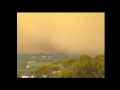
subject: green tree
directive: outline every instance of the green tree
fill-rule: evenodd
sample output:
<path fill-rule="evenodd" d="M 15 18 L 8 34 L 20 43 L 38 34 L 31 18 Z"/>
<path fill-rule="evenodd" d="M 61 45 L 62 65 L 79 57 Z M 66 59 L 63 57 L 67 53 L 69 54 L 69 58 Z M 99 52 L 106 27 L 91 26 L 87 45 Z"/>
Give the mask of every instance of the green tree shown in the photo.
<path fill-rule="evenodd" d="M 91 56 L 87 54 L 84 54 L 80 56 L 79 61 L 83 61 L 87 59 L 92 60 L 92 57 Z"/>
<path fill-rule="evenodd" d="M 70 68 L 63 68 L 60 73 L 59 77 L 62 78 L 72 78 L 71 73 L 71 72 Z"/>
<path fill-rule="evenodd" d="M 72 66 L 71 72 L 72 76 L 72 78 L 80 78 L 84 77 L 83 72 L 82 74 L 83 70 L 82 68 L 83 68 L 82 62 L 81 64 L 78 60 L 77 62 L 75 62 Z"/>
<path fill-rule="evenodd" d="M 104 58 L 105 58 L 103 54 L 99 54 L 95 56 L 94 59 L 96 61 L 100 59 L 104 60 Z"/>
<path fill-rule="evenodd" d="M 17 68 L 25 69 L 27 65 L 27 62 L 22 60 L 18 61 L 17 62 Z"/>
<path fill-rule="evenodd" d="M 94 68 L 95 70 L 94 77 L 99 78 L 104 78 L 105 76 L 105 69 L 104 71 L 105 66 L 104 55 L 100 54 L 99 54 L 95 56 L 94 61 Z"/>
<path fill-rule="evenodd" d="M 30 76 L 34 76 L 34 70 L 33 70 L 29 72 L 29 76 L 32 77 Z"/>
<path fill-rule="evenodd" d="M 90 59 L 86 59 L 83 61 L 78 61 L 73 64 L 72 67 L 71 71 L 73 79 L 74 78 L 93 78 L 93 74 L 94 70 L 92 61 Z"/>
<path fill-rule="evenodd" d="M 20 72 L 17 73 L 17 78 L 22 78 L 22 76 Z"/>
<path fill-rule="evenodd" d="M 52 71 L 59 71 L 61 68 L 60 67 L 56 65 L 52 65 L 51 67 Z"/>
<path fill-rule="evenodd" d="M 75 61 L 76 63 L 76 59 L 75 58 L 71 58 L 67 60 L 64 60 L 62 63 L 62 65 L 65 67 L 70 67 Z"/>
<path fill-rule="evenodd" d="M 52 62 L 51 65 L 59 65 L 60 61 L 58 60 L 56 60 Z"/>
<path fill-rule="evenodd" d="M 51 65 L 46 65 L 48 64 L 44 65 L 41 65 L 36 68 L 34 72 L 35 76 L 35 77 L 40 78 L 44 77 L 43 76 L 43 75 L 47 75 L 47 78 L 51 78 L 50 77 L 52 73 L 51 72 Z"/>
<path fill-rule="evenodd" d="M 61 70 L 60 66 L 56 65 L 52 65 L 51 67 L 51 71 L 53 72 L 57 72 L 51 75 L 51 77 L 57 78 L 59 74 L 58 70 L 59 72 Z"/>

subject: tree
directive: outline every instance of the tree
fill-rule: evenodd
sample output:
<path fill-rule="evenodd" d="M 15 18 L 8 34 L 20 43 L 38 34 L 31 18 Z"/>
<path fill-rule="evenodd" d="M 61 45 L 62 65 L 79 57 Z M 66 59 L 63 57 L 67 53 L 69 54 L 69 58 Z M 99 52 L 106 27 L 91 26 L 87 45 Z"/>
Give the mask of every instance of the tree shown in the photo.
<path fill-rule="evenodd" d="M 61 62 L 58 60 L 56 60 L 52 62 L 51 65 L 57 65 Z"/>
<path fill-rule="evenodd" d="M 99 54 L 95 56 L 94 59 L 95 60 L 97 60 L 101 58 L 104 58 L 104 55 L 103 54 Z"/>
<path fill-rule="evenodd" d="M 52 73 L 53 73 L 55 74 L 50 75 L 55 78 L 56 77 L 58 77 L 59 73 L 60 72 L 57 72 L 61 70 L 60 66 L 56 65 L 52 65 L 51 68 Z M 54 73 L 55 71 L 56 73 Z"/>
<path fill-rule="evenodd" d="M 80 56 L 79 61 L 83 61 L 87 59 L 92 60 L 92 57 L 91 56 L 87 54 L 84 54 Z"/>
<path fill-rule="evenodd" d="M 95 56 L 94 59 L 94 66 L 95 72 L 94 76 L 97 78 L 100 78 L 98 77 L 103 78 L 105 77 L 105 69 L 104 71 L 105 66 L 104 63 L 105 63 L 104 59 L 104 55 L 100 54 L 99 54 Z"/>
<path fill-rule="evenodd" d="M 71 74 L 72 74 L 72 78 L 79 78 L 83 77 L 82 71 L 83 73 L 82 67 L 83 69 L 82 63 L 81 63 L 78 61 L 76 62 L 72 65 Z"/>
<path fill-rule="evenodd" d="M 34 75 L 34 70 L 32 71 L 30 71 L 29 74 L 30 77 Z"/>
<path fill-rule="evenodd" d="M 70 68 L 63 68 L 60 73 L 59 77 L 62 78 L 71 78 L 72 76 L 71 77 L 71 72 Z"/>
<path fill-rule="evenodd" d="M 43 75 L 47 75 L 47 79 L 48 78 L 50 77 L 52 73 L 51 72 L 51 65 L 43 64 L 45 65 L 41 65 L 36 68 L 34 72 L 35 76 L 35 77 L 40 78 L 44 77 L 43 76 Z"/>
<path fill-rule="evenodd" d="M 17 73 L 17 78 L 22 78 L 22 76 L 20 72 Z"/>
<path fill-rule="evenodd" d="M 71 58 L 67 60 L 64 60 L 62 63 L 62 65 L 65 67 L 70 67 L 75 61 L 76 63 L 76 59 L 75 58 Z"/>
<path fill-rule="evenodd" d="M 61 68 L 60 67 L 56 65 L 52 65 L 51 68 L 52 71 L 59 71 Z"/>
<path fill-rule="evenodd" d="M 27 65 L 27 62 L 22 60 L 18 61 L 17 62 L 17 68 L 20 68 L 25 69 Z"/>
<path fill-rule="evenodd" d="M 90 59 L 86 59 L 83 61 L 78 61 L 73 64 L 72 67 L 71 71 L 73 79 L 74 78 L 93 78 L 93 74 L 94 70 L 92 61 Z"/>

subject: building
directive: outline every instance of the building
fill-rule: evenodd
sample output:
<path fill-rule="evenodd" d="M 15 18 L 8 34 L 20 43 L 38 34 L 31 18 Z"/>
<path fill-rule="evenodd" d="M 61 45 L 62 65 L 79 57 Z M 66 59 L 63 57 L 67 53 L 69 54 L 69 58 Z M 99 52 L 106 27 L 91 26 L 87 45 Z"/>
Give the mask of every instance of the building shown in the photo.
<path fill-rule="evenodd" d="M 34 78 L 34 76 L 29 76 L 25 75 L 27 76 L 22 76 L 22 78 Z"/>
<path fill-rule="evenodd" d="M 34 61 L 28 61 L 28 63 L 37 63 Z"/>

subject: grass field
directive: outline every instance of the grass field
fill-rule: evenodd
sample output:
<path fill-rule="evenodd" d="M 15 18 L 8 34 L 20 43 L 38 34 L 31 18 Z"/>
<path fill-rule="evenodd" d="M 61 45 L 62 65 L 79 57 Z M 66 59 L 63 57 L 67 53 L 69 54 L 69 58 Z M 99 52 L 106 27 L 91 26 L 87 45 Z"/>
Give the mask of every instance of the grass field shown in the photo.
<path fill-rule="evenodd" d="M 38 66 L 42 64 L 51 64 L 51 62 L 38 62 L 34 63 L 30 63 L 27 65 L 32 66 Z"/>

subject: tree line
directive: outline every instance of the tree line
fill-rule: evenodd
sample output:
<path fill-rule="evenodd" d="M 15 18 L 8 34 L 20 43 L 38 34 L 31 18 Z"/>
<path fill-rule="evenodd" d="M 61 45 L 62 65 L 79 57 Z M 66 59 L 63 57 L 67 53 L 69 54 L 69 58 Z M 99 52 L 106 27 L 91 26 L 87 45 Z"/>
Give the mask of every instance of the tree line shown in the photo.
<path fill-rule="evenodd" d="M 105 55 L 101 54 L 96 55 L 93 59 L 90 55 L 86 54 L 81 55 L 78 59 L 77 59 L 73 57 L 66 60 L 56 60 L 54 61 L 50 64 L 45 64 L 38 66 L 34 70 L 30 72 L 30 76 L 35 76 L 35 78 L 45 78 L 43 77 L 48 78 L 104 78 L 105 76 L 105 65 L 104 56 Z M 18 76 L 19 77 L 21 77 L 19 73 Z"/>

